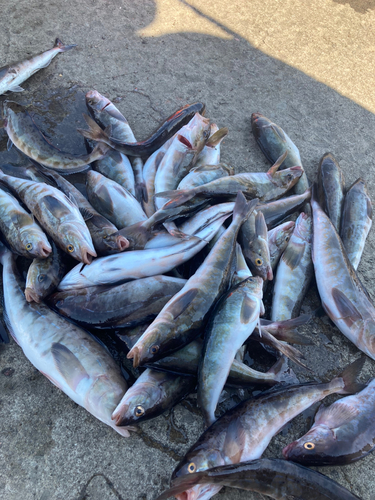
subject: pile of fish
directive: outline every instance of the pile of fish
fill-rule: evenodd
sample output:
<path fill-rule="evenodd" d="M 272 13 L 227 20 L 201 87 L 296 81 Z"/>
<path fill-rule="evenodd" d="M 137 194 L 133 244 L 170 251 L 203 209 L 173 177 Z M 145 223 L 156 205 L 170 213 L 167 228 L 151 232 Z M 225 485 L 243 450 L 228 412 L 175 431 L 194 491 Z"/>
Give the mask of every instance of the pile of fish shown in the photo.
<path fill-rule="evenodd" d="M 86 94 L 88 129 L 78 131 L 96 145 L 90 153 L 80 156 L 60 151 L 40 131 L 24 105 L 5 99 L 1 124 L 13 145 L 31 160 L 30 167 L 0 166 L 0 227 L 3 241 L 0 250 L 3 277 L 4 319 L 10 333 L 34 366 L 73 400 L 124 437 L 137 430 L 136 424 L 164 413 L 194 391 L 207 428 L 173 472 L 170 489 L 157 499 L 208 500 L 225 485 L 259 492 L 277 499 L 358 499 L 341 485 L 302 465 L 342 465 L 362 458 L 375 447 L 375 380 L 363 385 L 355 380 L 365 360 L 363 355 L 327 383 L 290 384 L 294 379 L 287 358 L 305 368 L 304 357 L 294 345 L 310 343 L 296 328 L 307 323 L 311 317 L 299 314 L 303 300 L 314 276 L 325 313 L 345 336 L 370 358 L 375 359 L 375 307 L 356 273 L 372 221 L 371 202 L 362 178 L 346 190 L 343 174 L 332 153 L 325 154 L 319 163 L 317 183 L 310 188 L 297 147 L 281 128 L 259 113 L 252 114 L 252 130 L 257 143 L 271 165 L 267 172 L 238 172 L 220 161 L 221 142 L 229 132 L 205 118 L 205 104 L 198 102 L 175 111 L 147 140 L 137 142 L 127 120 L 112 102 L 93 89 Z M 331 394 L 346 395 L 328 407 L 321 406 L 308 433 L 282 450 L 286 460 L 260 459 L 273 436 L 302 411 Z M 57 40 L 55 48 L 30 60 L 0 70 L 0 93 L 21 91 L 19 84 L 40 68 L 48 65 L 56 54 L 71 49 Z M 92 331 L 116 332 L 121 327 L 127 357 L 141 373 L 130 388 L 120 367 Z M 256 385 L 270 389 L 243 401 L 218 417 L 218 407 L 224 387 L 251 387 Z M 259 344 L 276 359 L 269 371 L 255 371 L 244 362 L 245 353 Z M 86 185 L 85 196 L 66 176 L 85 171 Z M 17 267 L 17 255 L 29 261 L 25 285 Z M 272 293 L 270 319 L 261 318 L 265 313 L 263 298 Z"/>

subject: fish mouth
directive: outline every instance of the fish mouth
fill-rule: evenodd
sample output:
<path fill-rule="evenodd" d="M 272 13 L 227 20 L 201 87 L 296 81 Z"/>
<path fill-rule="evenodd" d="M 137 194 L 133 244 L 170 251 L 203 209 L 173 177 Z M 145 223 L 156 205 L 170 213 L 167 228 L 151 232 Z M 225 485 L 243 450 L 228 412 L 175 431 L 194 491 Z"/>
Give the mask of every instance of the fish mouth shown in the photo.
<path fill-rule="evenodd" d="M 133 423 L 135 422 L 131 422 L 125 418 L 125 416 L 129 408 L 129 404 L 121 405 L 121 402 L 117 408 L 116 408 L 112 414 L 111 418 L 114 422 L 116 426 L 125 426 L 129 423 Z"/>
<path fill-rule="evenodd" d="M 272 281 L 273 279 L 273 272 L 271 267 L 269 267 L 267 271 L 267 280 Z"/>
<path fill-rule="evenodd" d="M 97 253 L 91 250 L 82 250 L 81 255 L 82 253 L 82 257 L 81 260 L 84 264 L 89 265 L 90 265 L 95 257 L 97 257 Z"/>
<path fill-rule="evenodd" d="M 141 359 L 141 355 L 140 348 L 135 346 L 135 347 L 132 348 L 127 355 L 127 359 L 133 359 L 133 367 L 136 368 L 139 366 Z"/>
<path fill-rule="evenodd" d="M 300 166 L 292 166 L 294 167 L 290 167 L 290 171 L 297 172 L 303 172 L 303 168 Z"/>
<path fill-rule="evenodd" d="M 120 235 L 117 239 L 117 244 L 118 248 L 121 252 L 130 247 L 130 242 L 125 237 L 121 236 Z"/>
<path fill-rule="evenodd" d="M 25 291 L 25 297 L 27 301 L 27 302 L 31 303 L 32 302 L 40 303 L 40 300 L 38 295 L 36 291 L 31 288 L 26 288 Z"/>
<path fill-rule="evenodd" d="M 35 253 L 39 259 L 40 258 L 43 259 L 48 257 L 52 251 L 52 249 L 50 245 L 47 245 L 43 243 L 41 244 L 39 244 L 37 248 Z"/>
<path fill-rule="evenodd" d="M 286 460 L 290 460 L 290 450 L 296 445 L 297 441 L 294 441 L 286 446 L 282 451 L 283 456 Z"/>

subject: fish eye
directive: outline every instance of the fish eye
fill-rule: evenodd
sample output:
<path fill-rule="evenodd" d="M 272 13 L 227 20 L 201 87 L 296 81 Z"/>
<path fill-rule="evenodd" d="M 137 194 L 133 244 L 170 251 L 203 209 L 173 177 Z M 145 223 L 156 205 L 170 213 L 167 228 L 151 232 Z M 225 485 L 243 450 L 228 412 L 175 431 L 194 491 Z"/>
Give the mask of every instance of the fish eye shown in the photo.
<path fill-rule="evenodd" d="M 140 417 L 144 415 L 145 413 L 145 411 L 143 407 L 139 405 L 135 407 L 134 413 L 136 417 Z"/>
<path fill-rule="evenodd" d="M 287 179 L 288 182 L 292 181 L 293 177 L 291 174 L 288 174 L 286 179 Z"/>
<path fill-rule="evenodd" d="M 66 247 L 69 253 L 72 253 L 74 250 L 74 246 L 72 244 L 68 244 L 70 245 L 66 245 L 68 246 Z"/>
<path fill-rule="evenodd" d="M 263 262 L 262 259 L 258 258 L 255 260 L 255 263 L 257 266 L 261 266 Z"/>
<path fill-rule="evenodd" d="M 25 246 L 25 247 L 27 251 L 31 251 L 33 247 L 32 243 L 27 243 Z"/>
<path fill-rule="evenodd" d="M 303 443 L 305 444 L 303 445 L 306 450 L 313 450 L 315 448 L 315 444 L 311 442 L 305 442 L 307 443 Z"/>
<path fill-rule="evenodd" d="M 156 354 L 159 350 L 159 345 L 155 345 L 157 344 L 153 345 L 150 347 L 150 351 L 152 354 Z"/>
<path fill-rule="evenodd" d="M 43 282 L 45 280 L 46 276 L 45 274 L 42 274 L 38 276 L 38 280 L 39 282 Z"/>
<path fill-rule="evenodd" d="M 289 236 L 286 236 L 285 239 L 285 241 L 289 241 Z"/>
<path fill-rule="evenodd" d="M 188 466 L 187 468 L 189 473 L 194 473 L 196 471 L 196 467 L 195 463 L 191 462 Z"/>

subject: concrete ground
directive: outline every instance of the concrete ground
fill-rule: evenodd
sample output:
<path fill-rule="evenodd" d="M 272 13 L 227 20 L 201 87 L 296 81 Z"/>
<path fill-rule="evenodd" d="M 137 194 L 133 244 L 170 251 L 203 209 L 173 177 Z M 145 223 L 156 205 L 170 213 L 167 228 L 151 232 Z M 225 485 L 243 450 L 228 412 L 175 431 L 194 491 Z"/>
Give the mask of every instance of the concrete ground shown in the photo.
<path fill-rule="evenodd" d="M 10 0 L 2 3 L 0 23 L 0 65 L 17 61 L 49 48 L 57 35 L 67 43 L 76 43 L 79 47 L 68 53 L 59 55 L 47 69 L 41 71 L 24 84 L 25 92 L 11 97 L 30 106 L 38 122 L 56 145 L 75 153 L 84 152 L 84 143 L 74 130 L 83 124 L 84 92 L 95 88 L 116 102 L 131 124 L 137 138 L 143 139 L 165 118 L 183 104 L 201 100 L 207 104 L 207 115 L 230 132 L 222 147 L 222 158 L 237 169 L 266 170 L 267 165 L 251 134 L 250 115 L 258 110 L 283 127 L 298 146 L 308 177 L 314 180 L 320 156 L 330 150 L 340 162 L 348 186 L 360 176 L 367 181 L 371 198 L 375 199 L 374 165 L 375 161 L 374 30 L 375 3 L 371 0 L 312 0 L 308 2 L 257 0 L 252 2 L 215 0 L 126 0 L 91 0 L 71 1 Z M 0 347 L 0 498 L 31 500 L 152 500 L 167 486 L 173 467 L 204 429 L 193 398 L 177 406 L 172 415 L 162 416 L 140 426 L 140 432 L 125 440 L 66 397 L 30 364 L 15 342 Z M 325 317 L 313 321 L 304 331 L 315 340 L 315 345 L 303 349 L 317 380 L 328 380 L 360 353 Z M 320 469 L 364 500 L 375 499 L 374 456 L 370 455 L 353 465 Z M 284 446 L 306 431 L 310 422 L 304 415 L 298 418 L 270 444 L 265 456 L 279 457 Z M 375 297 L 374 235 L 372 231 L 368 239 L 359 272 L 370 293 Z M 226 488 L 216 497 L 224 500 L 261 499 L 261 495 Z M 6 152 L 6 137 L 0 136 L 0 162 L 22 163 L 16 151 Z M 315 309 L 319 303 L 313 288 L 304 304 L 303 311 Z M 375 375 L 374 362 L 367 358 L 362 380 Z M 308 375 L 296 368 L 300 380 L 307 380 Z"/>

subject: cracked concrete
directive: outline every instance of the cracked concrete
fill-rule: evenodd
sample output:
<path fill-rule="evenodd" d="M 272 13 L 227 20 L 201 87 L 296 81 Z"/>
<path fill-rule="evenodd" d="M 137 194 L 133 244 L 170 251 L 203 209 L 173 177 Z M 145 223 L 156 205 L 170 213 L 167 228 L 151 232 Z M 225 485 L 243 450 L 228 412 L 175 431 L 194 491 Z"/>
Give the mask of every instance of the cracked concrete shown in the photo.
<path fill-rule="evenodd" d="M 208 116 L 231 131 L 222 146 L 222 158 L 237 169 L 264 170 L 268 167 L 251 134 L 250 114 L 259 110 L 284 128 L 300 149 L 304 167 L 310 179 L 314 179 L 320 157 L 327 151 L 333 152 L 343 169 L 348 186 L 360 176 L 367 180 L 371 197 L 375 199 L 374 163 L 375 99 L 373 92 L 374 3 L 369 0 L 317 0 L 296 6 L 294 0 L 245 2 L 160 0 L 93 0 L 71 1 L 10 0 L 2 5 L 0 24 L 1 64 L 23 59 L 50 47 L 57 35 L 65 42 L 78 44 L 77 48 L 56 58 L 48 68 L 39 72 L 24 84 L 26 91 L 11 98 L 29 105 L 37 121 L 56 146 L 75 153 L 85 153 L 85 143 L 75 130 L 85 125 L 81 116 L 85 110 L 84 93 L 93 88 L 112 99 L 128 119 L 138 139 L 143 139 L 164 119 L 181 105 L 199 100 L 206 102 Z M 0 347 L 0 498 L 7 500 L 94 500 L 98 499 L 153 500 L 168 484 L 171 472 L 178 461 L 204 429 L 194 396 L 179 404 L 172 413 L 143 424 L 139 433 L 124 439 L 76 405 L 32 367 L 15 342 Z M 316 344 L 302 349 L 318 380 L 328 380 L 360 353 L 326 318 L 317 318 L 303 330 Z M 366 500 L 375 500 L 374 456 L 370 455 L 357 463 L 343 467 L 329 467 L 320 470 Z M 312 412 L 300 416 L 271 442 L 264 456 L 279 457 L 284 446 L 304 433 L 310 425 Z M 374 298 L 374 235 L 371 231 L 358 272 Z M 25 161 L 13 150 L 6 152 L 6 136 L 0 131 L 0 163 L 20 164 Z M 217 497 L 225 500 L 260 500 L 260 495 L 226 488 Z M 303 312 L 314 310 L 319 303 L 314 286 L 303 304 Z M 368 359 L 361 379 L 366 380 L 375 374 L 374 362 Z M 311 379 L 310 375 L 295 367 L 301 381 Z"/>

